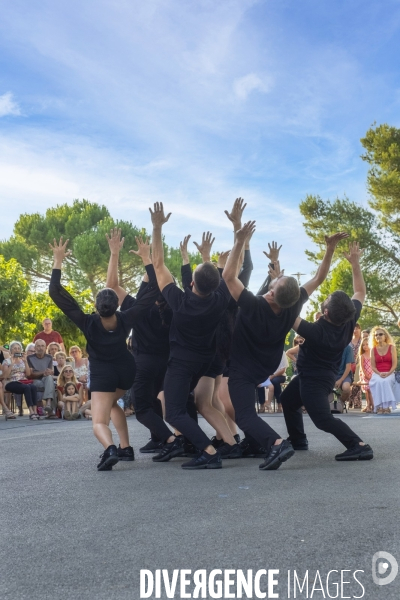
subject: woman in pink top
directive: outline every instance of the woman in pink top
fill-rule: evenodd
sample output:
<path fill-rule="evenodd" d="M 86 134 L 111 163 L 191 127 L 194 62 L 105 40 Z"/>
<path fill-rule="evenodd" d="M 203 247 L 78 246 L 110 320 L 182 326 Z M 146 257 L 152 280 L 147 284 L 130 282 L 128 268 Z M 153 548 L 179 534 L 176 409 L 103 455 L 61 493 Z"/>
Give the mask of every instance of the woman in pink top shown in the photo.
<path fill-rule="evenodd" d="M 370 388 L 373 395 L 375 407 L 375 412 L 378 414 L 390 413 L 392 409 L 396 409 L 397 405 L 395 397 L 394 390 L 396 384 L 394 372 L 397 366 L 397 352 L 392 338 L 386 329 L 378 326 L 372 329 L 370 336 L 370 340 L 371 352 L 370 356 L 371 360 L 371 368 L 373 372 L 370 382 Z"/>
<path fill-rule="evenodd" d="M 366 395 L 367 406 L 361 411 L 364 412 L 372 413 L 374 409 L 373 398 L 370 389 L 369 382 L 373 374 L 371 363 L 369 343 L 368 338 L 364 338 L 360 346 L 358 354 L 358 361 L 360 368 L 360 373 L 362 386 L 362 391 L 364 391 Z"/>

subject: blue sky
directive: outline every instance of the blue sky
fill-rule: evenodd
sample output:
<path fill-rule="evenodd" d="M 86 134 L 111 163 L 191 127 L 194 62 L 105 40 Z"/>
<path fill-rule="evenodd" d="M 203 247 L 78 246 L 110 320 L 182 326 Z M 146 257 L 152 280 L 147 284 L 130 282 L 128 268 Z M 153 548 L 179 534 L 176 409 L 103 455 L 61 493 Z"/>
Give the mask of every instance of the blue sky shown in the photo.
<path fill-rule="evenodd" d="M 165 230 L 167 242 L 175 246 L 189 232 L 197 240 L 204 229 L 214 231 L 217 249 L 229 249 L 231 242 L 230 225 L 223 212 L 240 195 L 248 202 L 245 217 L 257 220 L 257 231 L 253 239 L 254 289 L 264 277 L 267 262 L 261 252 L 273 238 L 283 244 L 281 261 L 288 274 L 299 270 L 308 275 L 313 268 L 303 253 L 310 244 L 304 233 L 297 204 L 309 193 L 332 199 L 345 194 L 352 200 L 366 203 L 366 165 L 359 159 L 362 149 L 359 140 L 374 121 L 399 126 L 400 102 L 399 57 L 400 1 L 340 0 L 291 0 L 145 0 L 48 1 L 2 0 L 0 23 L 0 239 L 8 238 L 20 212 L 44 212 L 47 207 L 79 197 L 106 204 L 114 217 L 132 220 L 138 226 L 150 227 L 148 206 L 161 199 L 172 216 Z"/>

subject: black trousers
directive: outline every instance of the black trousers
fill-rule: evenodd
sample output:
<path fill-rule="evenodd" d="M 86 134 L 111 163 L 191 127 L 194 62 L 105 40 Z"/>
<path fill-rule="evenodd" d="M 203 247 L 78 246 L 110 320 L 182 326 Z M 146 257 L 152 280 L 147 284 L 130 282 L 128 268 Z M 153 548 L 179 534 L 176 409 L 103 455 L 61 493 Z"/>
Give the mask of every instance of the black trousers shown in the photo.
<path fill-rule="evenodd" d="M 194 361 L 187 361 L 176 358 L 170 358 L 164 382 L 164 388 L 166 412 L 166 421 L 182 433 L 198 450 L 202 450 L 211 444 L 210 440 L 202 430 L 192 416 L 188 413 L 188 398 L 190 394 L 196 386 L 200 378 L 207 372 L 210 362 Z"/>
<path fill-rule="evenodd" d="M 133 392 L 132 397 L 133 404 L 137 420 L 150 430 L 153 441 L 158 441 L 165 442 L 171 435 L 171 431 L 164 422 L 161 403 L 157 396 L 163 388 L 164 381 L 168 360 L 168 356 L 162 355 L 154 355 L 143 353 L 138 353 L 135 355 L 136 369 L 136 375 L 134 383 L 132 387 Z"/>
<path fill-rule="evenodd" d="M 292 379 L 281 395 L 281 402 L 289 436 L 292 441 L 301 441 L 306 439 L 301 408 L 304 404 L 311 419 L 316 427 L 335 436 L 345 447 L 349 448 L 362 440 L 341 420 L 332 415 L 329 404 L 328 396 L 333 389 L 335 382 L 335 376 L 318 378 L 299 375 Z"/>
<path fill-rule="evenodd" d="M 228 387 L 230 395 L 235 412 L 235 420 L 240 429 L 245 433 L 247 437 L 254 440 L 268 451 L 277 439 L 282 437 L 274 431 L 262 418 L 257 415 L 255 404 L 255 391 L 256 385 L 260 382 L 234 369 L 230 368 Z"/>
<path fill-rule="evenodd" d="M 5 389 L 6 391 L 18 394 L 22 394 L 25 396 L 25 400 L 28 407 L 37 406 L 37 387 L 33 384 L 24 384 L 17 381 L 13 381 L 6 384 Z"/>
<path fill-rule="evenodd" d="M 282 391 L 281 384 L 285 382 L 287 377 L 283 376 L 276 376 L 270 380 L 274 388 L 274 395 L 278 403 L 280 403 L 280 398 Z M 265 403 L 265 388 L 257 388 L 257 391 L 259 400 L 259 404 L 262 405 Z"/>

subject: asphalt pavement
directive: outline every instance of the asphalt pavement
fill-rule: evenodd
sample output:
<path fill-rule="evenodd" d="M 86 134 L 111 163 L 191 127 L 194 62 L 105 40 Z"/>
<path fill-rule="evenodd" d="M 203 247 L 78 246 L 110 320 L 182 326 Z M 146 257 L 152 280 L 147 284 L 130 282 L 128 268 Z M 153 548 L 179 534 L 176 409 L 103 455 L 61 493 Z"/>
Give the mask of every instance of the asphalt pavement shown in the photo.
<path fill-rule="evenodd" d="M 344 449 L 334 438 L 317 430 L 306 416 L 305 421 L 310 447 L 308 452 L 298 452 L 276 472 L 258 471 L 259 459 L 227 460 L 222 470 L 186 472 L 181 469 L 182 457 L 163 464 L 152 463 L 151 455 L 140 455 L 138 449 L 148 441 L 147 430 L 132 417 L 128 419 L 136 460 L 132 463 L 120 463 L 110 472 L 97 472 L 96 467 L 101 448 L 92 433 L 90 422 L 30 421 L 25 417 L 6 422 L 0 417 L 0 500 L 0 600 L 139 600 L 140 569 L 167 569 L 171 577 L 174 569 L 207 570 L 207 577 L 213 569 L 280 570 L 274 576 L 279 582 L 273 590 L 281 598 L 363 597 L 372 600 L 400 599 L 400 573 L 390 585 L 373 584 L 371 569 L 373 555 L 379 551 L 389 552 L 400 564 L 400 473 L 399 450 L 400 417 L 348 415 L 341 417 L 374 449 L 375 459 L 368 462 L 337 463 L 333 456 Z M 284 419 L 280 414 L 263 416 L 281 435 L 285 435 Z M 301 582 L 308 570 L 308 584 L 294 596 L 293 585 L 294 571 Z M 260 587 L 268 596 L 267 577 L 263 576 Z M 393 568 L 386 560 L 381 581 Z M 208 589 L 207 598 L 237 596 L 217 595 Z M 200 425 L 211 435 L 211 428 L 200 418 Z M 180 591 L 179 580 L 174 598 L 186 597 Z M 351 583 L 334 586 L 340 578 Z M 167 598 L 162 584 L 160 598 Z"/>

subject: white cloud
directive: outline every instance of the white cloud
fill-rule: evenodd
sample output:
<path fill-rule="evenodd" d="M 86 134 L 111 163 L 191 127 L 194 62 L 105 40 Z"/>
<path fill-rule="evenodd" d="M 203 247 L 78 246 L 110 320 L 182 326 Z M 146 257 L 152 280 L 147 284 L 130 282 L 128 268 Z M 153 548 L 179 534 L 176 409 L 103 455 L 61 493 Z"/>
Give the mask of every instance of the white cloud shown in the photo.
<path fill-rule="evenodd" d="M 273 84 L 272 78 L 265 78 L 261 79 L 256 73 L 251 73 L 235 80 L 233 86 L 234 92 L 237 98 L 241 100 L 246 100 L 250 93 L 257 90 L 263 93 L 267 93 L 272 88 Z"/>
<path fill-rule="evenodd" d="M 12 92 L 7 92 L 0 97 L 0 117 L 11 115 L 17 116 L 21 114 L 18 104 L 14 101 Z"/>

